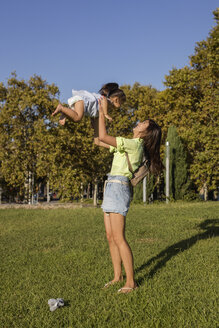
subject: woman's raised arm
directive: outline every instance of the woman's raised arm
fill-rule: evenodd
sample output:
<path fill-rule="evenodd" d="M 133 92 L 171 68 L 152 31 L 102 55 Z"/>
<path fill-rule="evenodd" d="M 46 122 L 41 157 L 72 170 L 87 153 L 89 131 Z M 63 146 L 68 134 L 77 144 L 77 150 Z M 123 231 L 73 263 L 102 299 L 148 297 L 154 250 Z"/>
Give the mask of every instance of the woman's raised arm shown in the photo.
<path fill-rule="evenodd" d="M 107 134 L 105 123 L 105 119 L 103 107 L 107 105 L 107 103 L 106 105 L 107 99 L 104 97 L 99 100 L 99 140 L 104 143 L 112 146 L 117 147 L 117 145 L 116 138 Z"/>

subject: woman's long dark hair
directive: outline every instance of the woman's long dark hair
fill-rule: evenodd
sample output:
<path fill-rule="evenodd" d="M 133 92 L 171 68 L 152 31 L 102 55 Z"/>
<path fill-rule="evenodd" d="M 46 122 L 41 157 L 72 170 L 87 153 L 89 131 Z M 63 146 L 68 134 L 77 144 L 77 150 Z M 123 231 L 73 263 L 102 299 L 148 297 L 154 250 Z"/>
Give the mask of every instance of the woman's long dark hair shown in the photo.
<path fill-rule="evenodd" d="M 118 97 L 121 103 L 125 102 L 126 100 L 126 96 L 123 90 L 119 89 L 119 85 L 116 83 L 108 83 L 104 85 L 103 85 L 101 89 L 99 91 L 100 94 L 107 97 L 107 98 L 112 97 Z"/>
<path fill-rule="evenodd" d="M 160 156 L 160 147 L 162 134 L 160 126 L 154 121 L 151 119 L 149 119 L 149 125 L 147 128 L 146 132 L 146 136 L 143 138 L 144 142 L 144 150 L 146 158 L 148 158 L 149 162 L 149 168 L 151 173 L 154 174 L 160 174 L 164 167 L 161 161 Z"/>

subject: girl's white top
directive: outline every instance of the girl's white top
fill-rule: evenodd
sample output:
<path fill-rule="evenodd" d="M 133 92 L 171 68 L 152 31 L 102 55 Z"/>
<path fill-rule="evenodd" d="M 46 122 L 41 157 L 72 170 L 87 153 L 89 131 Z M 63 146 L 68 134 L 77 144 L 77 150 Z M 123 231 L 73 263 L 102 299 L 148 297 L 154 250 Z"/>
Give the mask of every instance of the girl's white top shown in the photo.
<path fill-rule="evenodd" d="M 82 100 L 84 101 L 84 115 L 92 117 L 98 117 L 99 112 L 98 101 L 100 99 L 101 95 L 97 93 L 91 93 L 85 90 L 76 90 L 72 89 L 72 97 L 68 99 L 68 103 L 71 108 L 73 108 L 74 105 L 77 101 Z"/>

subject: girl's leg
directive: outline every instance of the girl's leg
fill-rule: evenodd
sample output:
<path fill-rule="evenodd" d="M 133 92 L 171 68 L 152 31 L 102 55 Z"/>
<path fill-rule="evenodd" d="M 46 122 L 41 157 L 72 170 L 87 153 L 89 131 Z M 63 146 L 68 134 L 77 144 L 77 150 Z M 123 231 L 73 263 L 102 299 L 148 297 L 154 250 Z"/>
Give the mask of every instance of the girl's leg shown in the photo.
<path fill-rule="evenodd" d="M 79 100 L 81 101 L 77 101 L 74 105 L 74 109 L 71 109 L 67 107 L 65 107 L 60 104 L 58 105 L 56 109 L 52 114 L 52 116 L 54 116 L 59 113 L 61 112 L 62 113 L 70 119 L 75 122 L 79 122 L 82 118 L 84 114 L 84 104 L 83 100 Z"/>
<path fill-rule="evenodd" d="M 117 246 L 113 238 L 112 231 L 111 227 L 110 216 L 105 213 L 104 214 L 104 221 L 106 233 L 107 238 L 109 246 L 111 256 L 114 272 L 114 277 L 111 283 L 120 281 L 123 279 L 122 277 L 121 258 L 118 247 Z"/>
<path fill-rule="evenodd" d="M 125 238 L 125 217 L 120 214 L 116 213 L 110 213 L 111 231 L 112 229 L 113 238 L 119 250 L 120 255 L 123 263 L 126 274 L 126 283 L 124 287 L 128 287 L 132 288 L 136 287 L 136 284 L 134 280 L 133 256 L 131 249 L 127 242 Z"/>

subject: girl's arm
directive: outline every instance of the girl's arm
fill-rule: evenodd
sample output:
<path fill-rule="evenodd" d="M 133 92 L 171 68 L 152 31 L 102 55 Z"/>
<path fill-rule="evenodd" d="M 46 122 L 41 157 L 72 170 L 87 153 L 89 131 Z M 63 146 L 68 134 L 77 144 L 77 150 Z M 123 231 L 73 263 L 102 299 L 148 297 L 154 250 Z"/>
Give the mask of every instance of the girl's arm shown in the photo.
<path fill-rule="evenodd" d="M 117 147 L 117 145 L 116 138 L 107 134 L 106 128 L 105 125 L 105 120 L 104 111 L 102 106 L 105 106 L 106 102 L 105 103 L 105 99 L 100 99 L 99 102 L 99 140 L 104 143 L 112 146 Z"/>

